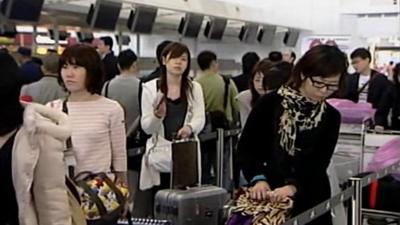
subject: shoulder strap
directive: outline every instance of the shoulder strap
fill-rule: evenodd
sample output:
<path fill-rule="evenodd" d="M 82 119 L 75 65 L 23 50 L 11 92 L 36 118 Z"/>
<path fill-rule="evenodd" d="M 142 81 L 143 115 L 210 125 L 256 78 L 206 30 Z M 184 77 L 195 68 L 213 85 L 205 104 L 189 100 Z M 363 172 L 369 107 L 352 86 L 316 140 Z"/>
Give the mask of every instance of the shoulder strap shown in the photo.
<path fill-rule="evenodd" d="M 107 81 L 105 84 L 105 95 L 104 96 L 108 98 L 108 90 L 109 92 L 108 88 L 109 90 L 109 85 L 111 81 Z"/>
<path fill-rule="evenodd" d="M 139 100 L 138 98 L 139 106 L 139 115 L 142 115 L 142 109 L 141 104 L 142 98 L 142 94 L 143 86 L 142 88 L 143 83 L 142 78 L 139 83 L 139 87 L 138 96 Z"/>
<path fill-rule="evenodd" d="M 366 87 L 367 87 L 370 82 L 370 80 L 368 80 L 358 91 L 358 95 L 363 92 Z"/>
<path fill-rule="evenodd" d="M 226 110 L 228 103 L 229 92 L 230 78 L 226 76 L 222 75 L 220 76 L 223 78 L 224 82 L 224 104 L 223 102 L 224 106 L 224 110 Z"/>
<path fill-rule="evenodd" d="M 75 157 L 73 151 L 73 146 L 71 137 L 69 137 L 66 141 L 66 150 L 64 153 L 64 157 L 66 158 L 68 167 L 68 175 L 71 177 L 75 176 L 74 175 L 74 169 L 75 171 L 74 164 L 76 163 L 74 157 Z M 68 98 L 67 98 L 63 100 L 62 107 L 62 111 L 67 114 L 68 114 L 68 108 L 67 106 Z M 67 160 L 73 160 L 70 162 Z"/>

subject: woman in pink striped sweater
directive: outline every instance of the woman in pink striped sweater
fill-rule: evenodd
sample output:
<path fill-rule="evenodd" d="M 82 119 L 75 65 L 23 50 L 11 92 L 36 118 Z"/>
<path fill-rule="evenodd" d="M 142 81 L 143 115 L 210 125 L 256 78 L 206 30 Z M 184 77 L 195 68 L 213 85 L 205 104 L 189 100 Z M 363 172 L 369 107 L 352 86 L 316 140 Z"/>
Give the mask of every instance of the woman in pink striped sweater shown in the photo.
<path fill-rule="evenodd" d="M 116 174 L 117 182 L 122 182 L 126 185 L 127 158 L 126 151 L 126 141 L 123 108 L 115 101 L 111 100 L 99 95 L 102 87 L 104 76 L 100 57 L 94 48 L 86 45 L 75 45 L 65 49 L 60 58 L 59 78 L 61 83 L 69 93 L 67 99 L 60 99 L 50 103 L 51 106 L 63 111 L 63 103 L 67 110 L 72 127 L 72 142 L 77 164 L 75 170 L 75 174 L 85 171 L 89 171 L 94 173 L 103 172 L 108 173 L 112 171 Z"/>

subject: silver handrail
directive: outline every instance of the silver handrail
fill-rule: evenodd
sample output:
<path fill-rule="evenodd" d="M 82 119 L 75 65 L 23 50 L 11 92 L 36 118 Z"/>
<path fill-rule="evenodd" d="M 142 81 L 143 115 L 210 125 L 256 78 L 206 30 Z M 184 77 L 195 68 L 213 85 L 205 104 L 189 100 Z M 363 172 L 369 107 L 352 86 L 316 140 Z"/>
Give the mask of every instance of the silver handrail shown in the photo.
<path fill-rule="evenodd" d="M 334 207 L 351 198 L 351 217 L 351 225 L 362 225 L 362 213 L 367 211 L 362 209 L 362 188 L 381 178 L 386 176 L 394 172 L 400 172 L 400 161 L 377 172 L 369 174 L 365 176 L 360 175 L 350 178 L 351 183 L 350 187 L 331 198 L 306 211 L 284 223 L 283 225 L 304 225 L 310 222 L 328 212 L 334 208 Z"/>
<path fill-rule="evenodd" d="M 283 225 L 304 225 L 308 223 L 321 216 L 330 211 L 335 207 L 345 201 L 351 198 L 353 194 L 354 189 L 350 187 L 345 190 L 341 192 L 333 197 L 304 212 L 297 216 L 284 223 Z"/>

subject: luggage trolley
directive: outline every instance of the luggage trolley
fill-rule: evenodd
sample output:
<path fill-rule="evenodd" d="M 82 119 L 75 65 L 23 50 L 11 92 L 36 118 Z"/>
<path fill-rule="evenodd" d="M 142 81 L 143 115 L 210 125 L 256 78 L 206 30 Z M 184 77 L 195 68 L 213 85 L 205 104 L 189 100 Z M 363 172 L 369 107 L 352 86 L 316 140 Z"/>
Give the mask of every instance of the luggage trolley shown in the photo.
<path fill-rule="evenodd" d="M 363 143 L 365 134 L 365 130 L 370 126 L 370 119 L 367 119 L 360 123 L 341 123 L 339 134 L 338 142 L 332 160 L 335 171 L 339 181 L 339 184 L 342 185 L 347 182 L 349 178 L 358 174 L 362 172 L 363 148 Z"/>
<path fill-rule="evenodd" d="M 361 167 L 364 172 L 368 164 L 372 159 L 373 155 L 377 150 L 377 149 L 395 138 L 400 138 L 400 131 L 390 131 L 390 130 L 378 133 L 373 130 L 369 129 L 369 126 L 365 126 L 362 137 L 362 142 Z M 363 218 L 368 219 L 391 219 L 392 221 L 385 224 L 394 224 L 400 225 L 400 212 L 395 212 L 366 208 L 362 208 L 362 212 Z M 384 224 L 386 223 L 382 223 L 380 224 Z"/>

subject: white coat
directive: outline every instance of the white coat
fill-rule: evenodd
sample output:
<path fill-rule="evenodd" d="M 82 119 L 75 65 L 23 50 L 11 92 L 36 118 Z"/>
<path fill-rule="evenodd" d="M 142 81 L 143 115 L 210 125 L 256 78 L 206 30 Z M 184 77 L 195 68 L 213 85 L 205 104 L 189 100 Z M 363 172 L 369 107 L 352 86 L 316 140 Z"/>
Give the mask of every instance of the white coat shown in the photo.
<path fill-rule="evenodd" d="M 141 125 L 143 130 L 148 134 L 152 134 L 152 137 L 146 142 L 146 153 L 156 144 L 166 144 L 161 141 L 155 142 L 155 140 L 164 140 L 164 132 L 163 119 L 157 118 L 154 114 L 154 109 L 153 105 L 157 98 L 157 79 L 155 79 L 144 84 L 143 83 L 142 98 L 142 110 Z M 189 95 L 186 117 L 184 122 L 184 126 L 187 125 L 191 127 L 195 138 L 198 140 L 198 134 L 202 131 L 205 124 L 205 110 L 204 99 L 202 89 L 199 83 L 192 81 L 192 95 Z M 155 186 L 160 185 L 160 173 L 145 162 L 145 157 L 142 158 L 142 166 L 140 178 L 140 189 L 145 190 Z M 201 174 L 201 169 L 200 145 L 198 145 L 199 154 L 198 161 L 199 174 Z M 202 180 L 200 175 L 198 180 Z M 154 137 L 158 135 L 158 138 Z"/>
<path fill-rule="evenodd" d="M 71 215 L 68 200 L 67 190 L 65 184 L 65 169 L 63 160 L 64 156 L 63 152 L 65 140 L 71 135 L 71 130 L 67 119 L 67 115 L 42 105 L 32 103 L 25 108 L 24 117 L 24 123 L 16 135 L 13 148 L 12 165 L 12 173 L 19 211 L 19 220 L 21 225 L 71 225 Z"/>

